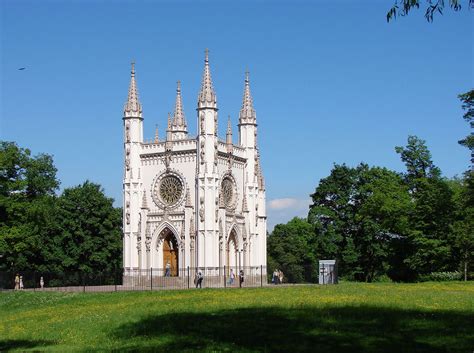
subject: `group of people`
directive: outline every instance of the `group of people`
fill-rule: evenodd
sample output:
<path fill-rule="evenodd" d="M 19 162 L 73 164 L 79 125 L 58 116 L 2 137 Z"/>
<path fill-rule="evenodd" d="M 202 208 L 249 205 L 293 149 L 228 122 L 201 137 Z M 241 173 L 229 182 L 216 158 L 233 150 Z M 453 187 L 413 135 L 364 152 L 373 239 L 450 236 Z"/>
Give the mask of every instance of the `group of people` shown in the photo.
<path fill-rule="evenodd" d="M 24 288 L 23 280 L 23 276 L 21 276 L 18 274 L 16 274 L 15 279 L 15 285 L 14 289 L 17 290 L 23 290 Z"/>
<path fill-rule="evenodd" d="M 201 272 L 197 272 L 195 276 L 194 281 L 196 288 L 202 288 L 202 284 L 204 277 Z M 234 272 L 233 269 L 230 269 L 228 283 L 231 287 L 233 285 L 235 281 L 235 277 L 236 277 Z M 242 285 L 244 281 L 244 271 L 240 270 L 238 275 L 239 279 L 239 287 L 242 287 Z"/>
<path fill-rule="evenodd" d="M 276 284 L 280 284 L 283 283 L 284 277 L 284 275 L 282 271 L 277 269 L 275 269 L 272 276 L 272 283 L 276 285 Z"/>
<path fill-rule="evenodd" d="M 17 273 L 15 277 L 15 284 L 14 289 L 17 290 L 22 290 L 24 289 L 23 276 L 22 276 Z M 44 280 L 42 276 L 41 275 L 39 283 L 42 290 L 44 287 Z"/>
<path fill-rule="evenodd" d="M 235 274 L 233 270 L 234 269 L 230 269 L 228 284 L 231 286 L 234 284 L 235 280 Z M 245 271 L 241 270 L 239 272 L 239 287 L 242 287 L 242 285 L 244 281 L 244 272 Z"/>

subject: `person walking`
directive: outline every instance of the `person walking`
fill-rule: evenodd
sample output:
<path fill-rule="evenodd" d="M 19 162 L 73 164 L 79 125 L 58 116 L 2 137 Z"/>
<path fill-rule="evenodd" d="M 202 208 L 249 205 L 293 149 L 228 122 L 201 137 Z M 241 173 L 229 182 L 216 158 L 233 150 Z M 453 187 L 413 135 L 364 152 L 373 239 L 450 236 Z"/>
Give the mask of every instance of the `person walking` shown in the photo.
<path fill-rule="evenodd" d="M 278 271 L 279 270 L 275 269 L 272 276 L 272 281 L 276 286 L 278 283 L 279 278 L 278 275 Z"/>
<path fill-rule="evenodd" d="M 15 285 L 14 289 L 17 290 L 21 289 L 20 288 L 20 277 L 18 273 L 17 273 L 15 277 Z"/>
<path fill-rule="evenodd" d="M 198 272 L 197 276 L 196 277 L 196 288 L 202 288 L 202 286 L 203 276 L 201 272 Z"/>
<path fill-rule="evenodd" d="M 234 283 L 235 278 L 235 274 L 233 270 L 234 269 L 230 269 L 229 280 L 229 284 L 232 286 Z"/>
<path fill-rule="evenodd" d="M 284 275 L 282 271 L 280 269 L 278 274 L 279 282 L 281 284 L 283 283 Z"/>
<path fill-rule="evenodd" d="M 20 276 L 20 280 L 19 285 L 20 290 L 23 290 L 24 289 L 23 278 L 24 277 Z"/>
<path fill-rule="evenodd" d="M 40 285 L 40 288 L 43 289 L 44 287 L 44 280 L 42 275 L 40 278 L 40 283 L 39 281 Z"/>
<path fill-rule="evenodd" d="M 244 271 L 242 270 L 240 270 L 239 275 L 239 287 L 241 288 L 244 281 Z"/>
<path fill-rule="evenodd" d="M 171 273 L 171 266 L 169 260 L 166 264 L 165 271 L 165 277 L 170 277 Z"/>

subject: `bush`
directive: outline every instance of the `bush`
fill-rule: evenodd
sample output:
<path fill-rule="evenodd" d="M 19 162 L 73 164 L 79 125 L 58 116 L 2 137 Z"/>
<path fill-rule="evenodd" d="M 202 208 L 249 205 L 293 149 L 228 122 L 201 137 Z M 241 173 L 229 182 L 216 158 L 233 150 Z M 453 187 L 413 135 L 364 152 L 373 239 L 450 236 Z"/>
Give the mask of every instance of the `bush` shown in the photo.
<path fill-rule="evenodd" d="M 458 281 L 463 279 L 463 276 L 461 272 L 457 271 L 453 272 L 433 272 L 429 274 L 420 276 L 419 280 L 423 282 L 424 281 Z"/>
<path fill-rule="evenodd" d="M 392 279 L 387 275 L 383 274 L 376 277 L 373 281 L 373 282 L 386 283 L 391 283 L 392 281 Z"/>

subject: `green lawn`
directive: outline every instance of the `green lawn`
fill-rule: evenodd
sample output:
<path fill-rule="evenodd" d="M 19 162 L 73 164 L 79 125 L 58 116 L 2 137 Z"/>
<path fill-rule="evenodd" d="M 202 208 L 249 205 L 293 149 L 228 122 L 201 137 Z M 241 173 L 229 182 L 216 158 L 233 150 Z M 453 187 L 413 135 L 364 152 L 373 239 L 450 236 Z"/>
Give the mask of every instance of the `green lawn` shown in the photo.
<path fill-rule="evenodd" d="M 474 352 L 474 283 L 449 283 L 395 284 L 383 283 L 377 284 L 345 283 L 335 286 L 305 286 L 244 289 L 211 289 L 180 291 L 144 292 L 90 293 L 16 292 L 0 293 L 0 351 L 172 351 L 272 351 L 351 352 Z"/>

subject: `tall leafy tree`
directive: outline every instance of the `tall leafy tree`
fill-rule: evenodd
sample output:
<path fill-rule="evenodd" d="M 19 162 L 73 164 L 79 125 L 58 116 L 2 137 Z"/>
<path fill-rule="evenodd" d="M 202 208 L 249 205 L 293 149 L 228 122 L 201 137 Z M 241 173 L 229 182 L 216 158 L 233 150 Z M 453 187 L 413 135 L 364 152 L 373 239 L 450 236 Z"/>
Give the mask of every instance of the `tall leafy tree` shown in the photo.
<path fill-rule="evenodd" d="M 412 199 L 413 207 L 410 217 L 410 234 L 407 249 L 407 256 L 405 262 L 411 270 L 421 274 L 436 271 L 448 270 L 452 268 L 452 256 L 449 235 L 454 209 L 453 193 L 446 180 L 442 178 L 439 168 L 434 165 L 428 148 L 425 141 L 415 136 L 408 136 L 407 146 L 395 146 L 395 151 L 399 154 L 407 169 L 404 175 Z"/>
<path fill-rule="evenodd" d="M 462 103 L 462 108 L 465 112 L 463 116 L 464 120 L 468 122 L 472 131 L 470 134 L 463 139 L 459 141 L 459 145 L 460 144 L 466 147 L 470 150 L 471 154 L 471 167 L 474 163 L 474 90 L 465 93 L 458 96 Z"/>
<path fill-rule="evenodd" d="M 385 168 L 374 167 L 364 171 L 361 175 L 359 201 L 360 206 L 356 214 L 357 229 L 356 240 L 356 248 L 360 254 L 359 264 L 363 271 L 364 281 L 373 281 L 377 276 L 389 273 L 391 257 L 403 255 L 392 252 L 394 243 L 406 237 L 409 232 L 409 213 L 412 207 L 407 189 L 399 175 Z"/>
<path fill-rule="evenodd" d="M 463 179 L 451 181 L 451 186 L 454 192 L 454 198 L 456 207 L 454 215 L 454 220 L 452 226 L 452 245 L 454 257 L 463 273 L 464 280 L 468 280 L 468 274 L 474 258 L 474 176 L 472 172 L 467 172 Z"/>
<path fill-rule="evenodd" d="M 44 253 L 43 240 L 49 235 L 48 231 L 53 221 L 54 195 L 60 183 L 56 177 L 56 169 L 51 156 L 44 154 L 32 156 L 30 150 L 18 147 L 15 143 L 2 141 L 0 145 L 0 256 L 0 270 L 36 270 L 44 261 Z"/>
<path fill-rule="evenodd" d="M 340 273 L 349 273 L 353 274 L 359 270 L 357 266 L 358 255 L 355 251 L 353 239 L 353 229 L 355 229 L 356 197 L 356 185 L 358 170 L 344 165 L 335 165 L 328 177 L 321 179 L 315 191 L 311 196 L 313 201 L 308 216 L 308 222 L 314 225 L 317 234 L 316 247 L 319 258 L 338 258 Z M 358 168 L 365 168 L 363 165 Z"/>
<path fill-rule="evenodd" d="M 399 146 L 395 147 L 396 153 L 400 154 L 400 157 L 406 166 L 407 170 L 405 175 L 409 184 L 412 189 L 416 188 L 417 181 L 424 178 L 433 177 L 439 177 L 441 174 L 440 169 L 433 164 L 431 153 L 426 145 L 426 141 L 421 139 L 416 136 L 408 136 L 407 146 Z"/>
<path fill-rule="evenodd" d="M 410 206 L 410 202 L 407 189 L 399 175 L 384 168 L 371 168 L 365 164 L 361 164 L 355 168 L 351 168 L 344 165 L 336 165 L 331 172 L 330 176 L 322 180 L 312 196 L 313 200 L 308 217 L 309 222 L 315 225 L 317 236 L 317 256 L 336 258 L 340 261 L 340 273 L 358 280 L 372 281 L 379 275 L 386 273 L 388 267 L 390 246 L 393 240 L 405 235 L 407 226 L 407 216 Z"/>
<path fill-rule="evenodd" d="M 314 233 L 313 226 L 304 219 L 295 217 L 286 224 L 277 224 L 268 239 L 267 249 L 269 257 L 268 266 L 272 272 L 275 268 L 280 270 L 284 273 L 286 280 L 292 283 L 299 282 L 307 282 L 314 281 L 317 277 L 317 268 L 314 250 L 314 241 L 315 237 Z"/>
<path fill-rule="evenodd" d="M 468 273 L 474 258 L 474 171 L 473 167 L 474 163 L 474 133 L 472 132 L 458 143 L 468 148 L 471 153 L 471 169 L 465 172 L 463 181 L 460 184 L 459 192 L 457 193 L 456 202 L 457 208 L 456 219 L 453 225 L 454 240 L 454 247 L 464 275 L 464 279 L 468 280 Z M 463 117 L 470 125 L 472 131 L 474 128 L 474 89 L 458 96 L 462 103 L 462 108 L 465 112 Z"/>
<path fill-rule="evenodd" d="M 121 210 L 113 207 L 113 199 L 106 197 L 101 187 L 97 184 L 87 181 L 81 185 L 71 188 L 67 188 L 59 198 L 57 204 L 57 221 L 58 231 L 54 241 L 62 249 L 57 254 L 62 269 L 67 272 L 72 271 L 90 272 L 104 271 L 111 272 L 122 267 L 122 255 Z"/>

